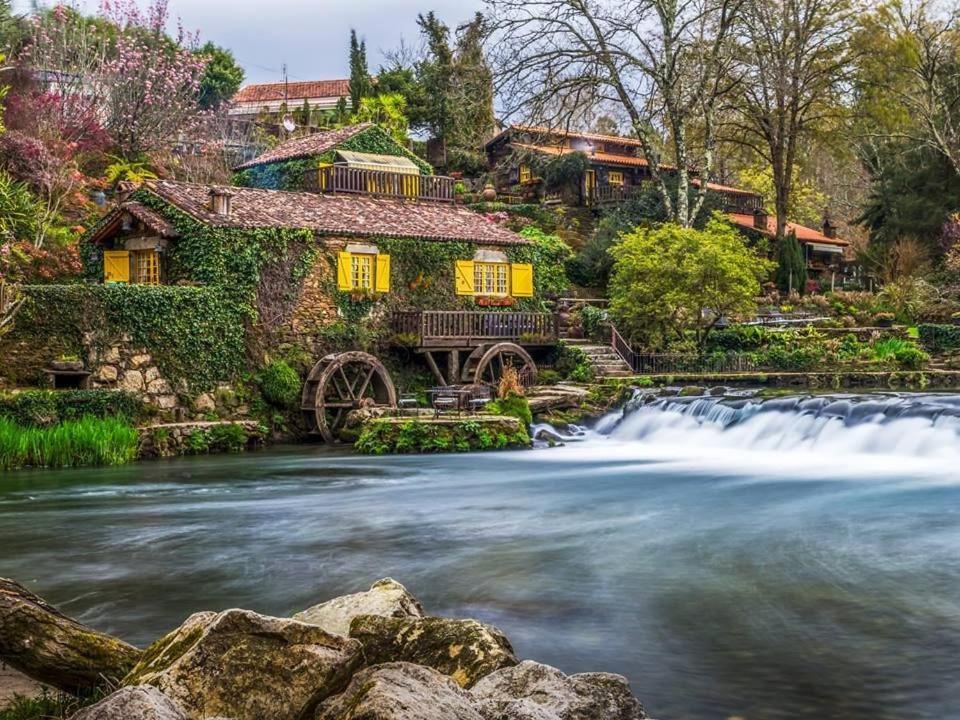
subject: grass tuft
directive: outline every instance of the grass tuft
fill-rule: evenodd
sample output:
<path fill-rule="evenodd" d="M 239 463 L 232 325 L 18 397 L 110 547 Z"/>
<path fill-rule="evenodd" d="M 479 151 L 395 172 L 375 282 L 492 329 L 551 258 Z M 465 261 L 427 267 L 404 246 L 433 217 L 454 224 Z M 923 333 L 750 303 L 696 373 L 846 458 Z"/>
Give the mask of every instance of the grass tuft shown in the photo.
<path fill-rule="evenodd" d="M 123 418 L 107 418 L 101 419 L 85 416 L 78 420 L 66 422 L 50 427 L 27 427 L 0 417 L 0 470 L 10 470 L 27 467 L 69 467 L 124 464 L 137 458 L 138 432 Z"/>

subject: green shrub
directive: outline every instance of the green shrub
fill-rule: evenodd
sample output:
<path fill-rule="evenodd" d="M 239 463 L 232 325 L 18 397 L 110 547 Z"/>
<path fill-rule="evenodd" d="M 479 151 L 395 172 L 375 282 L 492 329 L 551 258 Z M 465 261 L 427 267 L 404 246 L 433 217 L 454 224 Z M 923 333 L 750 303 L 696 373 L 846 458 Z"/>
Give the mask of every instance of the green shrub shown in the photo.
<path fill-rule="evenodd" d="M 138 432 L 123 418 L 102 418 L 85 417 L 79 420 L 68 421 L 51 427 L 37 427 L 20 425 L 8 419 L 0 419 L 0 469 L 8 470 L 26 467 L 68 467 L 123 464 L 136 459 L 138 443 Z"/>
<path fill-rule="evenodd" d="M 578 382 L 591 382 L 594 377 L 593 369 L 587 355 L 578 347 L 561 343 L 555 351 L 552 360 L 553 369 L 565 378 Z"/>
<path fill-rule="evenodd" d="M 918 346 L 914 342 L 900 338 L 886 338 L 875 343 L 872 349 L 873 356 L 877 360 L 883 362 L 895 362 L 901 367 L 907 369 L 919 369 L 929 360 L 929 356 Z"/>
<path fill-rule="evenodd" d="M 936 353 L 953 351 L 960 349 L 960 326 L 944 324 L 920 324 L 918 328 L 919 339 L 924 348 L 929 352 Z"/>
<path fill-rule="evenodd" d="M 526 427 L 533 423 L 532 413 L 527 398 L 519 395 L 511 394 L 506 397 L 495 400 L 487 405 L 487 411 L 493 414 L 514 417 L 518 418 Z"/>
<path fill-rule="evenodd" d="M 141 400 L 134 394 L 123 391 L 107 390 L 69 390 L 59 391 L 31 390 L 0 396 L 0 415 L 22 425 L 44 427 L 66 421 L 89 417 L 97 418 L 124 417 L 133 424 L 142 419 L 146 409 Z"/>
<path fill-rule="evenodd" d="M 895 359 L 897 363 L 901 368 L 915 370 L 920 369 L 928 363 L 930 359 L 929 355 L 916 345 L 912 344 L 908 347 L 902 348 L 895 353 Z"/>
<path fill-rule="evenodd" d="M 709 346 L 714 349 L 718 349 L 733 352 L 742 352 L 756 350 L 763 346 L 768 338 L 768 332 L 765 328 L 758 326 L 750 326 L 736 325 L 725 329 L 713 331 L 709 338 Z"/>
<path fill-rule="evenodd" d="M 586 305 L 580 311 L 581 320 L 584 333 L 586 337 L 597 339 L 601 337 L 602 331 L 602 325 L 606 318 L 606 312 L 598 307 L 591 305 Z"/>
<path fill-rule="evenodd" d="M 272 362 L 261 371 L 259 378 L 260 389 L 267 402 L 278 408 L 288 408 L 295 403 L 300 394 L 302 383 L 299 374 L 286 361 L 278 360 Z"/>
<path fill-rule="evenodd" d="M 230 452 L 237 452 L 246 448 L 249 440 L 248 434 L 244 427 L 238 424 L 222 424 L 213 426 L 208 430 L 209 446 L 211 450 Z"/>
<path fill-rule="evenodd" d="M 569 379 L 575 382 L 586 383 L 592 382 L 596 376 L 593 368 L 588 362 L 584 362 L 577 365 L 569 375 Z"/>

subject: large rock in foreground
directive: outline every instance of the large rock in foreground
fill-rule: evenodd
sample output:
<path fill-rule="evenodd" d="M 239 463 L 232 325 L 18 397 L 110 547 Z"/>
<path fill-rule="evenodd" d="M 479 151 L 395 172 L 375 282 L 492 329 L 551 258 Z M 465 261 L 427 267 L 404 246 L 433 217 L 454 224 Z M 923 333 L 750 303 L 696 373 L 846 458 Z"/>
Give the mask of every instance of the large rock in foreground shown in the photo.
<path fill-rule="evenodd" d="M 70 720 L 186 720 L 185 716 L 177 706 L 157 688 L 147 685 L 121 688 L 104 699 L 72 716 Z"/>
<path fill-rule="evenodd" d="M 388 663 L 367 668 L 356 674 L 345 692 L 324 702 L 316 716 L 317 720 L 484 720 L 474 705 L 472 698 L 452 680 L 432 669 L 408 663 Z"/>
<path fill-rule="evenodd" d="M 118 639 L 92 629 L 66 616 L 15 581 L 0 577 L 0 659 L 29 677 L 41 682 L 72 693 L 121 679 L 133 666 L 141 655 L 138 649 Z"/>
<path fill-rule="evenodd" d="M 182 707 L 189 720 L 200 720 L 219 715 L 239 720 L 296 720 L 309 717 L 323 699 L 344 689 L 353 673 L 363 662 L 360 642 L 329 633 L 318 627 L 288 619 L 268 617 L 244 610 L 228 610 L 220 613 L 205 612 L 193 615 L 179 628 L 153 644 L 123 682 L 127 685 L 149 684 L 157 687 Z"/>
<path fill-rule="evenodd" d="M 316 625 L 329 632 L 345 636 L 349 635 L 351 620 L 360 615 L 375 615 L 387 617 L 423 617 L 423 606 L 409 593 L 403 585 L 387 577 L 373 584 L 369 591 L 356 593 L 336 598 L 314 606 L 293 616 L 295 620 Z"/>
<path fill-rule="evenodd" d="M 497 671 L 480 680 L 470 692 L 477 701 L 479 710 L 486 720 L 639 720 L 647 717 L 641 704 L 632 694 L 627 680 L 623 676 L 606 673 L 586 673 L 567 676 L 556 668 L 530 661 L 524 661 L 518 665 Z"/>
<path fill-rule="evenodd" d="M 450 676 L 462 687 L 469 687 L 486 675 L 501 668 L 517 664 L 518 660 L 506 636 L 498 629 L 474 620 L 461 620 L 436 617 L 414 618 L 388 618 L 371 615 L 355 617 L 350 628 L 350 636 L 363 644 L 364 654 L 369 665 L 393 662 L 407 662 L 429 667 Z"/>

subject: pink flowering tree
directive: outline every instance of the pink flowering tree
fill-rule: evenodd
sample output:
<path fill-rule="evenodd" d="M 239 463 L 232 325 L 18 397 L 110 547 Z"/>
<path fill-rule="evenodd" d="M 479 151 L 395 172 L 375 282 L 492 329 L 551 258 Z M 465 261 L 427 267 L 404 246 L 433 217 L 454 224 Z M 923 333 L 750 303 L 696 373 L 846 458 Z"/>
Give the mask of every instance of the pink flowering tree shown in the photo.
<path fill-rule="evenodd" d="M 167 153 L 180 145 L 189 142 L 202 122 L 204 114 L 199 103 L 199 87 L 207 59 L 194 51 L 198 46 L 197 35 L 185 32 L 179 24 L 173 37 L 167 34 L 169 14 L 166 0 L 155 0 L 142 12 L 133 0 L 104 1 L 101 12 L 120 32 L 113 51 L 103 65 L 100 80 L 103 87 L 105 124 L 120 154 L 129 159 L 152 153 Z"/>

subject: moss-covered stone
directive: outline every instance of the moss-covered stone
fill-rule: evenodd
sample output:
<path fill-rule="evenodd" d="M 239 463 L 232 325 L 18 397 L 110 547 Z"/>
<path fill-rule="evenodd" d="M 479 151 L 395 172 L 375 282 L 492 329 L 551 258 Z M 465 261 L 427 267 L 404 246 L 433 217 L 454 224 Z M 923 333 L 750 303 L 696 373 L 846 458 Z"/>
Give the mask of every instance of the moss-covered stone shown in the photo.
<path fill-rule="evenodd" d="M 361 643 L 325 631 L 319 627 L 287 619 L 269 617 L 243 610 L 228 610 L 220 613 L 205 612 L 193 615 L 180 627 L 148 648 L 141 661 L 124 680 L 125 685 L 149 684 L 158 688 L 182 707 L 189 720 L 199 720 L 219 715 L 238 720 L 260 720 L 264 718 L 300 719 L 310 716 L 321 701 L 345 688 L 355 670 L 362 664 Z"/>
<path fill-rule="evenodd" d="M 390 662 L 409 662 L 432 668 L 451 677 L 462 687 L 469 688 L 483 677 L 498 669 L 517 664 L 518 660 L 508 639 L 499 629 L 476 621 L 435 617 L 417 618 L 389 618 L 371 615 L 355 617 L 350 626 L 350 636 L 362 642 L 367 663 L 371 665 Z"/>
<path fill-rule="evenodd" d="M 406 589 L 403 585 L 390 578 L 385 578 L 373 584 L 370 590 L 339 597 L 311 607 L 293 616 L 295 620 L 316 625 L 329 632 L 345 636 L 349 635 L 350 625 L 353 618 L 360 615 L 378 615 L 388 617 L 422 617 L 424 613 L 421 605 Z"/>
<path fill-rule="evenodd" d="M 531 441 L 526 426 L 515 417 L 495 416 L 471 416 L 473 417 L 379 418 L 365 423 L 355 446 L 359 452 L 372 455 L 416 453 L 466 452 L 530 447 Z"/>

